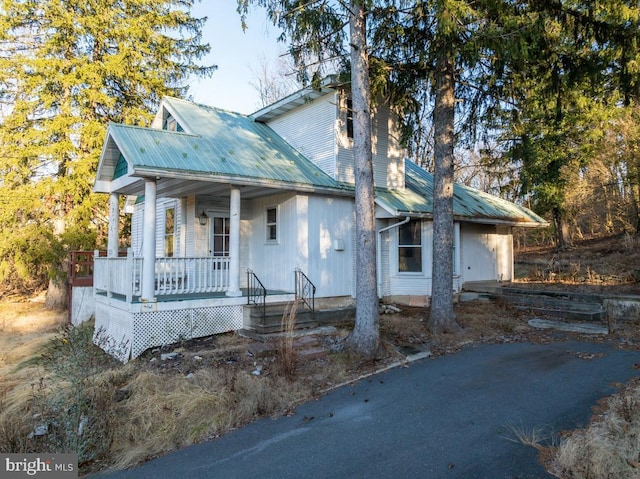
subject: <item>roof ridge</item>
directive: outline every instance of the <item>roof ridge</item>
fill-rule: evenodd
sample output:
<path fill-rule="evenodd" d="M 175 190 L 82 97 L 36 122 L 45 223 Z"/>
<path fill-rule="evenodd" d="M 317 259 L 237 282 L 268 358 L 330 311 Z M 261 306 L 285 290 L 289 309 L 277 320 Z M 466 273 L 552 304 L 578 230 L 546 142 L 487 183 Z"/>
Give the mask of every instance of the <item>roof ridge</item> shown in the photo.
<path fill-rule="evenodd" d="M 218 107 L 199 102 L 171 96 L 168 95 L 163 97 L 163 100 L 167 99 L 171 101 L 175 100 L 176 101 L 195 106 L 204 108 L 209 110 L 213 110 L 221 112 L 225 112 L 244 117 L 252 121 L 254 121 L 251 116 L 236 111 Z"/>

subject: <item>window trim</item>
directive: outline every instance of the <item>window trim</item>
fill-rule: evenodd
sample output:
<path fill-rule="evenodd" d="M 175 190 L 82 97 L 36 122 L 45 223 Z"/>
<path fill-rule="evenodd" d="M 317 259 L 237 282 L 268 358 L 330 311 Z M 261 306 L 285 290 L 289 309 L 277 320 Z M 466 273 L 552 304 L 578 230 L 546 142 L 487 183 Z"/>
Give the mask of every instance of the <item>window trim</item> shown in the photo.
<path fill-rule="evenodd" d="M 176 209 L 175 205 L 165 206 L 164 223 L 163 250 L 164 257 L 174 257 L 176 252 Z M 168 217 L 169 211 L 172 211 L 172 231 L 168 233 Z M 168 241 L 171 237 L 171 252 L 168 251 Z"/>
<path fill-rule="evenodd" d="M 265 244 L 279 244 L 280 231 L 279 218 L 280 218 L 279 205 L 267 205 L 265 208 Z M 269 222 L 269 211 L 274 209 L 276 217 L 274 222 Z M 275 238 L 270 238 L 271 227 L 275 227 Z"/>
<path fill-rule="evenodd" d="M 226 229 L 229 225 L 230 219 L 228 215 L 223 214 L 219 214 L 212 212 L 208 212 L 208 216 L 210 220 L 209 245 L 209 255 L 218 258 L 222 258 L 229 257 L 228 244 L 226 240 L 230 240 L 230 233 L 226 233 Z M 220 237 L 222 240 L 222 254 L 216 254 L 217 252 L 215 246 L 216 237 Z M 217 218 L 222 220 L 223 229 L 222 233 L 216 233 L 216 222 Z"/>
<path fill-rule="evenodd" d="M 396 260 L 397 275 L 418 276 L 424 276 L 424 239 L 423 222 L 419 219 L 411 219 L 408 223 L 401 225 L 397 228 Z M 405 271 L 401 270 L 400 252 L 401 248 L 412 248 L 419 249 L 420 253 L 420 271 Z M 420 236 L 420 244 L 401 244 L 401 229 L 409 225 L 418 223 L 418 225 Z"/>

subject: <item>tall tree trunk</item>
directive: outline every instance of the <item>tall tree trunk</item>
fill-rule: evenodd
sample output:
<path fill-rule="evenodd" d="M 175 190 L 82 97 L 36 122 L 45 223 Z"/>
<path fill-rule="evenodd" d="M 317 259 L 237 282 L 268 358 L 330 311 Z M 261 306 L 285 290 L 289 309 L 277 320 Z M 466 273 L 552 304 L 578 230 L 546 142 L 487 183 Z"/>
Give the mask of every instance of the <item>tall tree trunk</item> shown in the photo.
<path fill-rule="evenodd" d="M 453 310 L 453 252 L 454 232 L 453 209 L 454 160 L 455 80 L 455 67 L 453 59 L 443 50 L 438 56 L 436 62 L 434 125 L 434 174 L 433 223 L 433 257 L 431 310 L 428 327 L 435 334 L 455 332 L 460 329 Z"/>
<path fill-rule="evenodd" d="M 376 253 L 374 191 L 371 138 L 370 93 L 368 54 L 366 42 L 366 26 L 365 19 L 366 13 L 360 1 L 354 0 L 351 3 L 350 26 L 351 56 L 351 80 L 353 119 L 355 176 L 355 202 L 357 247 L 356 258 L 356 316 L 354 329 L 346 341 L 347 348 L 365 357 L 372 358 L 376 353 L 379 343 L 379 320 L 376 269 Z"/>
<path fill-rule="evenodd" d="M 555 232 L 556 248 L 559 249 L 564 249 L 568 247 L 571 243 L 570 233 L 569 230 L 569 226 L 564 216 L 559 208 L 554 208 L 552 213 L 553 213 L 554 228 Z"/>

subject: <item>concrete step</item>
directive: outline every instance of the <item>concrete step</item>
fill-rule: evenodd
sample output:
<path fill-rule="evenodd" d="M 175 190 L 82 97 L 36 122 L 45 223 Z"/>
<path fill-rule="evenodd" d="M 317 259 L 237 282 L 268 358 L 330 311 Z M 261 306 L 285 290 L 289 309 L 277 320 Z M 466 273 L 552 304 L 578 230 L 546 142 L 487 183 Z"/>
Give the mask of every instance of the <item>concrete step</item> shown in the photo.
<path fill-rule="evenodd" d="M 516 309 L 524 311 L 538 312 L 542 315 L 565 319 L 567 320 L 584 321 L 597 322 L 604 321 L 606 317 L 606 313 L 603 309 L 597 310 L 581 310 L 559 309 L 553 309 L 541 307 L 532 307 L 520 305 L 516 305 Z"/>
<path fill-rule="evenodd" d="M 602 305 L 604 300 L 601 295 L 595 294 L 572 292 L 565 291 L 543 290 L 530 289 L 505 286 L 499 291 L 501 295 L 517 295 L 533 297 L 545 297 L 566 300 L 575 302 L 594 303 Z"/>
<path fill-rule="evenodd" d="M 505 293 L 500 297 L 505 301 L 513 305 L 552 309 L 565 309 L 579 311 L 584 311 L 603 310 L 603 304 L 596 302 L 578 301 L 574 299 L 565 299 L 560 297 L 556 297 L 540 295 L 532 295 L 509 293 Z"/>
<path fill-rule="evenodd" d="M 290 309 L 290 303 L 276 303 L 267 305 L 267 307 L 263 318 L 262 308 L 254 305 L 249 306 L 245 306 L 245 315 L 244 328 L 248 330 L 261 334 L 267 334 L 279 332 L 283 331 L 282 322 L 283 314 Z M 355 308 L 343 308 L 316 310 L 312 312 L 305 307 L 299 306 L 296 311 L 296 315 L 294 329 L 303 329 L 317 327 L 323 325 L 338 324 L 352 321 L 355 316 Z"/>
<path fill-rule="evenodd" d="M 537 312 L 544 315 L 568 320 L 587 321 L 601 321 L 606 318 L 606 314 L 601 297 L 597 295 L 559 291 L 539 290 L 531 290 L 522 288 L 504 287 L 501 291 L 500 298 L 507 303 L 513 305 L 520 310 Z"/>

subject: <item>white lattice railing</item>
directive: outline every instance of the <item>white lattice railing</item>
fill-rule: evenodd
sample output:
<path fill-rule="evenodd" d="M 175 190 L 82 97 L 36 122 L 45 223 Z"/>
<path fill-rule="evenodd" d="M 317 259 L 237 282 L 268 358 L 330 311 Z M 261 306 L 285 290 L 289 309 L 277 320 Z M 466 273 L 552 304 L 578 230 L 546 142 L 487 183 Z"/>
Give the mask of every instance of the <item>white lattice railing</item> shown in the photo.
<path fill-rule="evenodd" d="M 154 295 L 158 296 L 167 295 L 200 293 L 223 292 L 228 289 L 229 281 L 229 257 L 164 257 L 155 259 Z M 112 296 L 115 294 L 125 296 L 127 301 L 131 301 L 132 297 L 141 295 L 143 262 L 143 258 L 133 258 L 130 253 L 127 257 L 117 258 L 99 257 L 96 251 L 94 258 L 94 287 L 96 291 Z"/>

